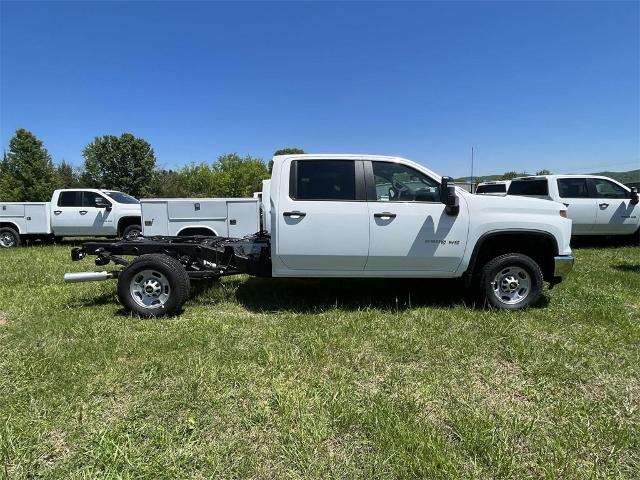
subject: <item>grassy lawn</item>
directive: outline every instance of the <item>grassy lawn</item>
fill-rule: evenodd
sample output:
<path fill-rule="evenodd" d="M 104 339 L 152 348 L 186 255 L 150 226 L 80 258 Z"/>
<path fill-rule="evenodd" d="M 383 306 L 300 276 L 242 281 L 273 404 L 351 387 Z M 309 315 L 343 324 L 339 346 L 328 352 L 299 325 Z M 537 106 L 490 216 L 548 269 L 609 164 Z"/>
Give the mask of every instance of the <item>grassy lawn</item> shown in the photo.
<path fill-rule="evenodd" d="M 75 264 L 69 260 L 70 245 L 0 250 L 0 478 L 316 478 L 639 478 L 640 467 L 640 247 L 576 248 L 577 266 L 567 282 L 546 293 L 542 307 L 522 312 L 490 311 L 466 307 L 457 282 L 325 280 L 312 281 L 229 278 L 210 288 L 197 288 L 181 317 L 145 321 L 122 313 L 115 295 L 115 282 L 62 284 L 63 272 L 92 270 L 91 258 Z"/>

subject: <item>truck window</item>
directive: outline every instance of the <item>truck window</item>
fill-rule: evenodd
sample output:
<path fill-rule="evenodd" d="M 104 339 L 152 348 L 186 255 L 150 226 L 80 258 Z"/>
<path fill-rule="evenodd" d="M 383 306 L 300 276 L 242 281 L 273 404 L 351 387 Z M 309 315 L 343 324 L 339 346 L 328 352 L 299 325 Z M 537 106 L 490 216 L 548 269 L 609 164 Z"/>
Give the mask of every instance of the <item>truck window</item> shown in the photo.
<path fill-rule="evenodd" d="M 389 162 L 382 162 L 374 161 L 372 164 L 375 181 L 377 201 L 398 201 L 439 202 L 439 184 L 430 178 L 414 169 L 405 165 Z"/>
<path fill-rule="evenodd" d="M 122 192 L 116 191 L 110 191 L 105 193 L 118 203 L 125 204 L 138 204 L 140 203 L 138 199 Z"/>
<path fill-rule="evenodd" d="M 290 198 L 298 200 L 356 200 L 355 185 L 355 162 L 350 160 L 300 160 L 292 162 L 292 171 L 297 172 L 295 181 L 290 183 Z"/>
<path fill-rule="evenodd" d="M 621 199 L 628 198 L 628 194 L 626 190 L 620 186 L 608 180 L 602 179 L 592 179 L 593 191 L 595 198 L 617 198 Z"/>
<path fill-rule="evenodd" d="M 535 196 L 544 196 L 548 195 L 548 183 L 546 179 L 534 180 L 521 180 L 513 180 L 508 190 L 508 195 Z"/>
<path fill-rule="evenodd" d="M 60 207 L 82 207 L 82 191 L 65 191 L 60 193 L 57 205 Z"/>
<path fill-rule="evenodd" d="M 556 180 L 558 184 L 559 196 L 562 198 L 588 198 L 589 195 L 586 178 L 565 178 Z"/>
<path fill-rule="evenodd" d="M 490 184 L 488 185 L 479 185 L 476 190 L 476 193 L 506 193 L 506 185 L 504 184 Z"/>
<path fill-rule="evenodd" d="M 85 191 L 83 194 L 82 207 L 96 207 L 96 199 L 102 199 L 104 203 L 111 203 L 101 195 L 95 192 Z"/>

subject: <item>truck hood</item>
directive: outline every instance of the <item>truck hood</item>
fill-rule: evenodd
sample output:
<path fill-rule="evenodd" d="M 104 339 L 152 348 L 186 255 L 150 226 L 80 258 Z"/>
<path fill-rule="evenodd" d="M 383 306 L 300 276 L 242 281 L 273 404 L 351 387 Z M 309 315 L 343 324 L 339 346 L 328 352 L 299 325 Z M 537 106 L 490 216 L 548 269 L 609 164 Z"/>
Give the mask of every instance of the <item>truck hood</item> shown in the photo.
<path fill-rule="evenodd" d="M 497 212 L 504 212 L 517 210 L 524 211 L 528 213 L 549 214 L 558 215 L 559 211 L 567 208 L 561 203 L 550 200 L 517 196 L 500 196 L 478 195 L 473 195 L 472 199 L 467 198 L 471 204 L 475 205 L 479 208 L 486 209 Z"/>

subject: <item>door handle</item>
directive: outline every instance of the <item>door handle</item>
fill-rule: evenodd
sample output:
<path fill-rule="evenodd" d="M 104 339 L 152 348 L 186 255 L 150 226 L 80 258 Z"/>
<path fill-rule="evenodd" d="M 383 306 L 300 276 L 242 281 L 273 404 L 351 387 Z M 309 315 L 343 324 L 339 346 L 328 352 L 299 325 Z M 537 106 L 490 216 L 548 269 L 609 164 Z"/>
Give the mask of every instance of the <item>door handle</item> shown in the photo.
<path fill-rule="evenodd" d="M 301 218 L 306 216 L 306 214 L 305 212 L 295 211 L 286 211 L 288 212 L 283 212 L 283 216 L 286 217 L 299 217 Z"/>
<path fill-rule="evenodd" d="M 84 210 L 82 210 L 78 212 L 82 215 L 84 215 L 89 211 Z"/>
<path fill-rule="evenodd" d="M 608 207 L 610 205 L 607 203 L 601 203 L 600 202 L 599 207 L 603 209 Z"/>
<path fill-rule="evenodd" d="M 397 215 L 395 213 L 387 212 L 382 212 L 380 213 L 374 213 L 374 218 L 395 218 Z"/>
<path fill-rule="evenodd" d="M 62 213 L 62 211 L 60 210 L 55 210 L 53 213 L 56 215 L 58 215 Z"/>

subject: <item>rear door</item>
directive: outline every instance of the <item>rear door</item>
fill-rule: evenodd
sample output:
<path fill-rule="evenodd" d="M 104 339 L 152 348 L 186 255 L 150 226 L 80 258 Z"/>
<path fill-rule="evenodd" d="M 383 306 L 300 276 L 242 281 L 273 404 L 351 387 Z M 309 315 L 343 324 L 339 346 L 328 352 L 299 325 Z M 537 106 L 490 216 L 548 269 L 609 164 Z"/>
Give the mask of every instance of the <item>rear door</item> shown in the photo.
<path fill-rule="evenodd" d="M 287 161 L 282 169 L 290 174 L 280 177 L 280 183 L 277 213 L 276 257 L 288 269 L 296 271 L 305 276 L 320 275 L 330 275 L 334 272 L 355 272 L 363 270 L 367 259 L 369 244 L 369 220 L 364 188 L 363 166 L 361 161 L 345 160 L 304 159 Z"/>
<path fill-rule="evenodd" d="M 567 215 L 572 221 L 572 235 L 587 235 L 595 233 L 596 215 L 597 215 L 596 204 L 590 196 L 588 185 L 588 181 L 586 177 L 569 177 L 557 179 L 558 193 L 561 201 L 567 208 Z"/>
<path fill-rule="evenodd" d="M 594 231 L 598 234 L 607 235 L 622 235 L 634 233 L 638 226 L 638 215 L 640 215 L 640 208 L 636 205 L 630 204 L 630 192 L 618 184 L 610 180 L 601 178 L 590 178 L 590 191 L 594 207 L 597 212 Z"/>
<path fill-rule="evenodd" d="M 368 209 L 370 234 L 369 255 L 365 271 L 370 272 L 383 272 L 395 275 L 420 275 L 427 272 L 454 272 L 464 256 L 468 231 L 468 211 L 465 205 L 461 205 L 458 215 L 447 215 L 439 194 L 440 184 L 425 174 L 409 166 L 399 163 L 381 161 L 365 162 L 366 180 L 369 198 Z"/>

